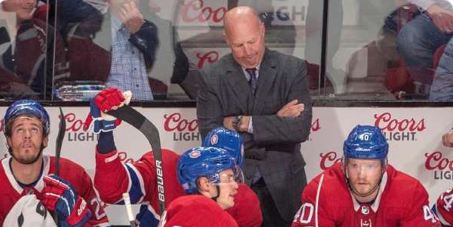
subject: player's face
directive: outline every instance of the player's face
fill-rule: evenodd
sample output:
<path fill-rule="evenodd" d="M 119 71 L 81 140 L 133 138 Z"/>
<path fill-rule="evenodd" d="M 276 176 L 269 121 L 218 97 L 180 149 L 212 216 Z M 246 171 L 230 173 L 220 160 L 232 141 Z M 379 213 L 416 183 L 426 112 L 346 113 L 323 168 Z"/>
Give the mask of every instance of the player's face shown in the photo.
<path fill-rule="evenodd" d="M 367 195 L 374 190 L 379 183 L 382 175 L 382 166 L 380 160 L 353 159 L 348 159 L 346 167 L 346 170 L 349 177 L 350 184 L 353 190 L 359 195 Z"/>
<path fill-rule="evenodd" d="M 237 63 L 243 67 L 248 68 L 252 68 L 257 66 L 261 61 L 263 57 L 265 50 L 264 35 L 265 31 L 264 24 L 258 22 L 253 18 L 248 21 L 241 21 L 231 26 L 228 26 L 227 31 L 225 35 L 225 40 L 229 46 L 232 52 L 233 56 Z"/>
<path fill-rule="evenodd" d="M 223 171 L 220 174 L 220 180 L 219 187 L 220 191 L 217 193 L 220 193 L 217 199 L 217 203 L 224 209 L 231 208 L 234 204 L 234 196 L 237 192 L 238 184 L 235 180 L 235 176 L 233 171 L 230 169 Z"/>
<path fill-rule="evenodd" d="M 41 154 L 41 144 L 45 147 L 47 146 L 48 140 L 47 136 L 44 136 L 43 131 L 42 122 L 38 118 L 34 117 L 27 117 L 19 117 L 12 122 L 11 131 L 11 137 L 7 137 L 7 142 L 9 146 L 12 150 L 12 155 L 16 161 L 22 164 L 29 164 L 34 163 L 38 159 Z"/>

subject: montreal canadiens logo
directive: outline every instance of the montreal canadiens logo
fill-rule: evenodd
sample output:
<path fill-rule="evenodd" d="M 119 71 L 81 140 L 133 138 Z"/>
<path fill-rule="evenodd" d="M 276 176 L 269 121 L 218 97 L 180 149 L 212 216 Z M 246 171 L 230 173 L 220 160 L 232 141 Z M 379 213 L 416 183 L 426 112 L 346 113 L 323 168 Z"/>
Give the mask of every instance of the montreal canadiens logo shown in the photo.
<path fill-rule="evenodd" d="M 200 157 L 201 156 L 201 152 L 198 150 L 194 150 L 189 153 L 189 157 L 194 158 L 194 159 Z"/>
<path fill-rule="evenodd" d="M 211 137 L 211 145 L 214 145 L 218 143 L 218 136 L 217 135 L 213 135 L 215 136 Z"/>

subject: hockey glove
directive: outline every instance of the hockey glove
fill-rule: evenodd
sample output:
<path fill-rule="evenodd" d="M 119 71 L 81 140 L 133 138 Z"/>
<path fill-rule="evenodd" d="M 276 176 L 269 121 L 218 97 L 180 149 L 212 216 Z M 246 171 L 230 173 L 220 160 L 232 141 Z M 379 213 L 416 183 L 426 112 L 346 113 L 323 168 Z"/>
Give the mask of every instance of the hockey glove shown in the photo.
<path fill-rule="evenodd" d="M 131 94 L 130 92 L 121 93 L 118 89 L 114 88 L 107 88 L 102 91 L 91 100 L 90 105 L 90 112 L 85 121 L 84 126 L 84 130 L 87 130 L 93 122 L 93 130 L 96 134 L 102 131 L 106 132 L 111 131 L 117 127 L 121 123 L 121 119 L 117 119 L 114 117 L 104 113 L 119 107 L 130 102 Z"/>
<path fill-rule="evenodd" d="M 49 176 L 44 176 L 43 181 L 44 179 L 45 186 L 42 192 L 41 197 L 41 201 L 48 210 L 53 211 L 58 214 L 59 219 L 59 223 L 61 227 L 79 227 L 84 226 L 91 216 L 91 211 L 89 210 L 85 200 L 82 197 L 78 196 L 76 192 L 72 187 L 70 183 L 54 175 Z"/>

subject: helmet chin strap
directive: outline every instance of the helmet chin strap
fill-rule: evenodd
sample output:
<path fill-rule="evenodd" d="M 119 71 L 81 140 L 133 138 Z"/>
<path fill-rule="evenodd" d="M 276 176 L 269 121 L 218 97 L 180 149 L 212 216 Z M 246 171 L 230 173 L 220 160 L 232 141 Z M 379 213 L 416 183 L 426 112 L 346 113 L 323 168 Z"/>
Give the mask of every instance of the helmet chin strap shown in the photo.
<path fill-rule="evenodd" d="M 216 202 L 217 202 L 218 197 L 219 199 L 220 193 L 220 188 L 217 184 L 216 187 L 217 191 L 217 195 L 211 198 Z"/>

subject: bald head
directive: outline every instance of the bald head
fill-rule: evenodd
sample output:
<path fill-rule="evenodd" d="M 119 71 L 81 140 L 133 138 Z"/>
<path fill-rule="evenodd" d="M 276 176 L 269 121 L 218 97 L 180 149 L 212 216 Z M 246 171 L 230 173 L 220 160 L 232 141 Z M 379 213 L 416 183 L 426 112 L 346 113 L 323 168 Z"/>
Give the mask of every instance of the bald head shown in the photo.
<path fill-rule="evenodd" d="M 228 11 L 225 15 L 224 19 L 224 23 L 225 33 L 228 33 L 232 26 L 238 25 L 238 23 L 251 23 L 255 26 L 259 26 L 261 22 L 256 12 L 256 11 L 249 7 L 245 6 L 238 6 Z"/>
<path fill-rule="evenodd" d="M 264 41 L 264 36 L 265 30 L 264 25 L 259 18 L 255 10 L 246 6 L 239 6 L 230 10 L 225 14 L 224 21 L 224 37 L 227 44 L 228 44 L 237 63 L 246 68 L 252 68 L 259 65 L 264 55 L 265 48 Z"/>

